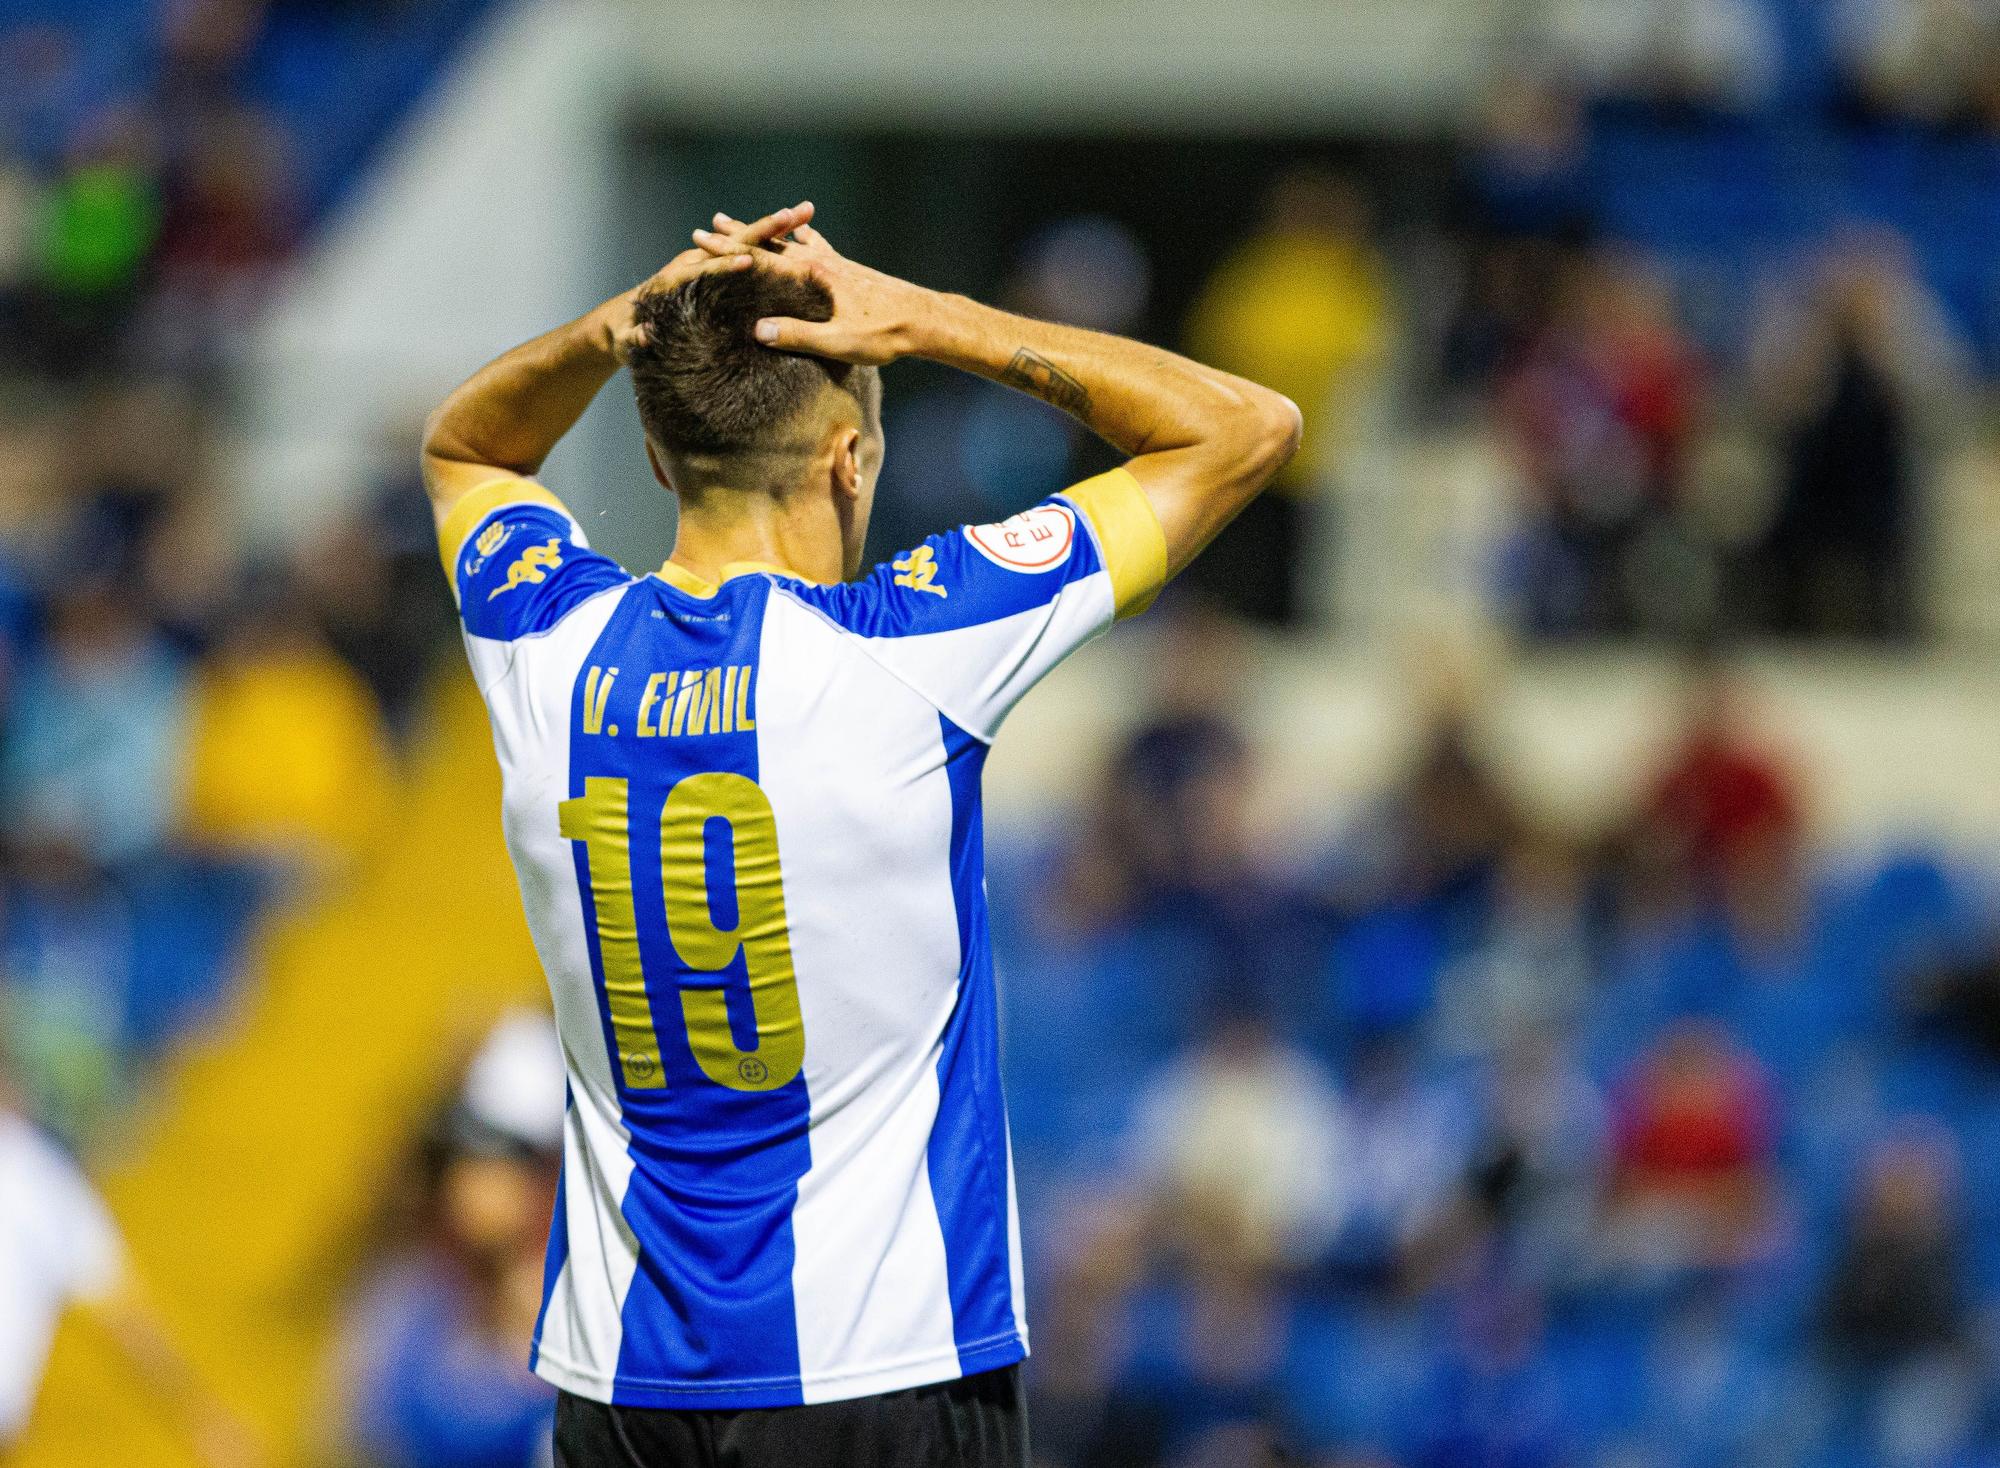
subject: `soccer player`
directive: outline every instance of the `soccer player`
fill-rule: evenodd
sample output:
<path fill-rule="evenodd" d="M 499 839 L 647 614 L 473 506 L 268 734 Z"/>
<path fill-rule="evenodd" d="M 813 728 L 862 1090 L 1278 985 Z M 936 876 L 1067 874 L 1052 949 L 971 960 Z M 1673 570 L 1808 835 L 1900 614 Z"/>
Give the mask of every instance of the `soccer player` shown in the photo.
<path fill-rule="evenodd" d="M 555 1448 L 559 1464 L 867 1468 L 1026 1464 L 1023 1294 L 984 902 L 980 777 L 987 748 L 1014 702 L 1077 646 L 1148 604 L 1295 451 L 1300 418 L 1287 399 L 1137 342 L 1021 318 L 878 273 L 835 252 L 800 205 L 745 226 L 726 217 L 644 285 L 491 363 L 452 394 L 429 421 L 422 463 L 504 776 L 503 823 L 535 945 L 551 985 L 570 1078 L 565 1150 L 533 1365 L 560 1390 Z M 920 355 L 1022 389 L 1074 415 L 1130 459 L 1009 520 L 935 536 L 856 580 L 882 449 L 878 365 Z M 677 545 L 659 571 L 637 578 L 588 546 L 579 524 L 532 475 L 621 363 L 630 368 L 654 476 L 680 502 Z"/>

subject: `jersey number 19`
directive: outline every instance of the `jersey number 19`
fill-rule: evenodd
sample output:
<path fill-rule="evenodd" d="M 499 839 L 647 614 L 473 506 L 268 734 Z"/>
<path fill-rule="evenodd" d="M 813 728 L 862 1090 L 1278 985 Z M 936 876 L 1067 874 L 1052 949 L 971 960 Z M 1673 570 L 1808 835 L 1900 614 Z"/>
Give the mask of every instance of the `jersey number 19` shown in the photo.
<path fill-rule="evenodd" d="M 724 987 L 681 986 L 680 1006 L 692 1055 L 708 1079 L 731 1090 L 759 1092 L 782 1088 L 798 1074 L 803 1062 L 803 1031 L 780 871 L 775 817 L 768 799 L 756 783 L 735 773 L 711 772 L 680 779 L 666 796 L 658 825 L 666 928 L 674 951 L 688 970 L 721 974 L 743 954 L 758 1039 L 753 1050 L 739 1049 L 732 1033 Z M 666 1086 L 658 1033 L 649 1000 L 635 906 L 627 779 L 586 777 L 584 794 L 559 805 L 561 836 L 586 846 L 601 969 L 625 1084 L 634 1090 Z M 712 818 L 727 822 L 732 842 L 736 921 L 728 930 L 715 924 L 708 881 L 704 831 Z"/>

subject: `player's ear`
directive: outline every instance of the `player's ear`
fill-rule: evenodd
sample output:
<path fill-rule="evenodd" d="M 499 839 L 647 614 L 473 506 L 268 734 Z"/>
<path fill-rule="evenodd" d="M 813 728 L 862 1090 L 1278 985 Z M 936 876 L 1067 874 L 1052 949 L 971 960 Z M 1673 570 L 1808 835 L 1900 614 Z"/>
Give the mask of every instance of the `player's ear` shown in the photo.
<path fill-rule="evenodd" d="M 862 468 L 861 463 L 862 441 L 860 431 L 851 425 L 839 429 L 833 442 L 832 473 L 833 485 L 836 495 L 844 501 L 853 501 L 860 496 L 862 485 Z"/>
<path fill-rule="evenodd" d="M 651 440 L 646 440 L 646 452 L 650 467 L 657 482 L 670 493 L 676 492 L 670 479 Z"/>

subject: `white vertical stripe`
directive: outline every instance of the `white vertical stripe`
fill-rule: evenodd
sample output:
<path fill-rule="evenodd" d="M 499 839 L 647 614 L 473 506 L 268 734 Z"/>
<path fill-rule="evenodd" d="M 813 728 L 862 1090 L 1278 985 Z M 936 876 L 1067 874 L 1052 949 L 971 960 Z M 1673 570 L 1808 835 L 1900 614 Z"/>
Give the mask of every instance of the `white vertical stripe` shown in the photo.
<path fill-rule="evenodd" d="M 937 711 L 816 614 L 774 591 L 765 616 L 758 701 L 759 779 L 775 810 L 806 1044 L 805 1073 L 812 1110 L 812 1168 L 801 1183 L 793 1219 L 795 1300 L 803 1391 L 807 1402 L 855 1395 L 860 1372 L 875 1391 L 953 1377 L 957 1371 L 945 1245 L 929 1182 L 928 1147 L 938 1104 L 937 1066 L 941 1037 L 955 999 L 960 944 L 950 874 L 951 796 Z"/>
<path fill-rule="evenodd" d="M 485 689 L 504 780 L 504 823 L 532 938 L 549 983 L 571 1081 L 571 1108 L 565 1120 L 565 1203 L 569 1252 L 544 1318 L 539 1357 L 541 1373 L 582 1394 L 606 1400 L 622 1344 L 622 1307 L 637 1265 L 638 1248 L 620 1209 L 633 1170 L 596 993 L 571 845 L 560 836 L 558 806 L 568 795 L 571 711 L 576 675 L 623 596 L 606 594 L 584 603 L 547 634 L 509 644 L 513 661 L 503 677 Z"/>

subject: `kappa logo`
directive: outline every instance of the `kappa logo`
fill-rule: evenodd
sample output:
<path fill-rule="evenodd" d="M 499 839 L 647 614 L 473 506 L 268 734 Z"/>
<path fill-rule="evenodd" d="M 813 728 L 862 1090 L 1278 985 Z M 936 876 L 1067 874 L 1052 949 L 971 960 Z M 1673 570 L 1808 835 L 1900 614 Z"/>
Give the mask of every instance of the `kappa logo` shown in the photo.
<path fill-rule="evenodd" d="M 529 546 L 509 568 L 505 583 L 489 593 L 489 601 L 515 589 L 526 582 L 540 583 L 546 579 L 547 571 L 561 565 L 561 540 L 552 537 L 545 544 Z"/>
<path fill-rule="evenodd" d="M 992 563 L 1013 571 L 1030 574 L 1045 572 L 1062 564 L 1070 554 L 1075 534 L 1075 513 L 1063 504 L 1043 504 L 995 524 L 966 527 L 964 534 L 974 547 Z"/>
<path fill-rule="evenodd" d="M 947 589 L 934 583 L 938 569 L 933 548 L 926 545 L 913 550 L 904 558 L 893 562 L 893 569 L 900 573 L 894 579 L 894 584 L 921 592 L 931 593 L 943 598 L 948 596 Z"/>

